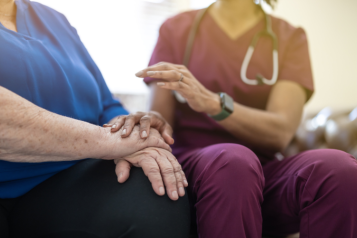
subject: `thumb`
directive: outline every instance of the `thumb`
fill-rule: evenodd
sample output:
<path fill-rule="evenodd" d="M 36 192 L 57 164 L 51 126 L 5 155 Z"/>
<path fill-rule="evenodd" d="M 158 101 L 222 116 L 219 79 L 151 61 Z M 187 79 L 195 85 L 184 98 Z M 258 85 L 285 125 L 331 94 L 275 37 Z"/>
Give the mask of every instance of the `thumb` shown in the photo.
<path fill-rule="evenodd" d="M 130 174 L 131 164 L 127 161 L 123 159 L 121 159 L 116 163 L 116 167 L 115 170 L 118 180 L 119 183 L 123 183 L 129 178 Z"/>

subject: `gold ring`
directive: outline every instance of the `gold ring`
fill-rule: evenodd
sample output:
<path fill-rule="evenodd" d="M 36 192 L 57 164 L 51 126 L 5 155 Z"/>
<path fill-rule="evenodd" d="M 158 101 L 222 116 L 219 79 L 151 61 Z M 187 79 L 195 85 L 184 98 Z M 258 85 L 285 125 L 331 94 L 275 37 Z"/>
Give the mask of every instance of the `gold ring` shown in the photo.
<path fill-rule="evenodd" d="M 182 81 L 184 77 L 182 73 L 181 72 L 181 77 L 178 82 L 182 82 Z"/>

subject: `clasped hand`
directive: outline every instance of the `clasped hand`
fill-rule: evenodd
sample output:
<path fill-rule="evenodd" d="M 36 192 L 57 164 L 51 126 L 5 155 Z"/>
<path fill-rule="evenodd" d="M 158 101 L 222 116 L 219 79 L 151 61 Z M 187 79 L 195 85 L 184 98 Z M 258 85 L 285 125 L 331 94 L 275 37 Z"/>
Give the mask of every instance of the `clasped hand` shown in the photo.
<path fill-rule="evenodd" d="M 172 144 L 173 140 L 171 136 L 172 132 L 171 128 L 159 114 L 154 112 L 148 113 L 143 113 L 139 112 L 128 116 L 121 116 L 114 119 L 108 124 L 104 125 L 113 135 L 119 133 L 121 136 L 121 147 L 126 151 L 124 156 L 120 158 L 111 157 L 118 153 L 114 153 L 103 159 L 113 159 L 116 165 L 116 173 L 118 177 L 118 182 L 123 183 L 129 178 L 131 166 L 141 167 L 151 183 L 155 193 L 161 196 L 165 194 L 165 188 L 168 195 L 172 200 L 176 200 L 181 196 L 185 195 L 184 187 L 188 186 L 187 180 L 181 166 L 172 154 L 168 143 Z M 140 122 L 140 126 L 135 125 Z"/>

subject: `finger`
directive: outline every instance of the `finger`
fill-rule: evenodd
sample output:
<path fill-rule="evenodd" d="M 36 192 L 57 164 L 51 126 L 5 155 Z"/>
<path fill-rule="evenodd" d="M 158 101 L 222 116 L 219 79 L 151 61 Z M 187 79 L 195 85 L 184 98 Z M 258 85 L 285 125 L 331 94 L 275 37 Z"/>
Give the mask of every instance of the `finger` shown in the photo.
<path fill-rule="evenodd" d="M 180 80 L 182 76 L 182 73 L 176 70 L 170 70 L 166 71 L 149 71 L 148 70 L 147 75 L 152 78 L 161 79 L 171 82 L 176 82 Z M 187 82 L 187 76 L 185 82 L 186 84 Z"/>
<path fill-rule="evenodd" d="M 165 89 L 173 90 L 178 92 L 186 99 L 191 98 L 192 96 L 192 94 L 193 88 L 184 83 L 180 82 L 158 82 L 157 85 L 159 87 Z"/>
<path fill-rule="evenodd" d="M 140 124 L 141 124 L 140 131 L 146 130 L 147 132 L 148 137 L 150 133 L 150 128 L 154 128 L 159 131 L 161 135 L 168 144 L 173 144 L 174 142 L 172 135 L 173 132 L 171 127 L 161 115 L 161 114 L 154 111 L 150 112 L 149 113 L 149 114 L 142 118 L 141 117 Z M 140 132 L 141 134 L 144 132 Z"/>
<path fill-rule="evenodd" d="M 175 70 L 180 72 L 184 74 L 184 75 L 188 75 L 189 73 L 189 72 L 185 66 L 172 64 L 168 63 L 163 63 L 163 64 L 151 66 L 146 69 L 146 72 L 151 71 L 162 71 Z"/>
<path fill-rule="evenodd" d="M 114 125 L 112 124 L 104 124 L 103 126 L 104 128 L 108 127 L 112 127 Z"/>
<path fill-rule="evenodd" d="M 152 123 L 152 119 L 151 116 L 147 115 L 144 115 L 140 120 L 140 125 L 139 129 L 140 133 L 140 137 L 143 139 L 145 139 L 149 136 L 150 132 L 150 128 Z"/>
<path fill-rule="evenodd" d="M 172 152 L 172 150 L 170 146 L 161 138 L 158 136 L 149 136 L 147 142 L 146 147 L 152 147 L 161 148 L 166 150 L 170 152 Z M 153 131 L 151 131 L 151 134 L 153 134 Z"/>
<path fill-rule="evenodd" d="M 145 157 L 147 158 L 142 158 L 138 164 L 141 168 L 142 168 L 144 173 L 148 178 L 152 185 L 154 192 L 162 197 L 165 193 L 164 185 L 160 171 L 159 165 L 157 163 L 154 159 Z"/>
<path fill-rule="evenodd" d="M 165 185 L 168 196 L 173 200 L 177 200 L 179 197 L 179 189 L 180 185 L 178 184 L 177 177 L 175 173 L 175 171 L 172 165 L 166 156 L 159 155 L 155 157 L 156 161 L 159 166 L 162 177 L 163 180 Z"/>
<path fill-rule="evenodd" d="M 185 187 L 188 187 L 188 182 L 185 174 L 183 170 L 181 171 L 183 179 L 183 183 Z"/>
<path fill-rule="evenodd" d="M 172 70 L 176 69 L 171 63 L 161 62 L 154 65 L 152 65 L 140 71 L 135 74 L 136 76 L 141 78 L 148 77 L 147 73 L 148 71 L 157 70 Z"/>
<path fill-rule="evenodd" d="M 166 142 L 170 145 L 174 144 L 174 139 L 172 137 L 173 131 L 171 126 L 167 123 L 166 124 L 166 125 L 160 128 L 159 131 Z"/>
<path fill-rule="evenodd" d="M 140 118 L 145 114 L 140 112 L 135 114 L 131 114 L 127 116 L 126 116 L 124 125 L 121 127 L 123 128 L 121 136 L 124 138 L 130 135 L 134 127 L 138 122 L 139 122 Z"/>
<path fill-rule="evenodd" d="M 126 116 L 120 116 L 122 117 L 118 117 L 114 124 L 112 125 L 111 132 L 116 132 L 121 129 L 121 128 L 125 122 L 126 118 Z"/>
<path fill-rule="evenodd" d="M 182 168 L 180 164 L 179 164 L 177 160 L 172 154 L 165 151 L 159 151 L 166 155 L 165 156 L 170 163 L 173 169 L 176 179 L 176 184 L 178 191 L 178 192 L 181 197 L 185 195 L 184 184 L 183 182 L 184 178 L 182 174 Z"/>
<path fill-rule="evenodd" d="M 123 183 L 129 178 L 130 174 L 130 172 L 131 166 L 129 162 L 123 159 L 121 159 L 116 163 L 116 167 L 115 170 L 118 180 L 119 183 Z"/>
<path fill-rule="evenodd" d="M 148 67 L 147 68 L 148 71 L 153 70 L 169 70 L 176 69 L 183 70 L 187 70 L 186 66 L 177 64 L 175 64 L 167 62 L 162 62 L 158 63 Z"/>
<path fill-rule="evenodd" d="M 137 75 L 135 76 L 143 78 L 146 77 L 150 77 L 152 76 L 148 74 L 148 72 L 153 71 L 168 71 L 173 70 L 177 71 L 181 73 L 186 77 L 190 77 L 191 75 L 190 71 L 184 66 L 182 65 L 177 65 L 169 63 L 163 62 L 164 63 L 159 63 L 155 65 L 150 66 L 143 70 L 142 70 L 135 74 Z"/>

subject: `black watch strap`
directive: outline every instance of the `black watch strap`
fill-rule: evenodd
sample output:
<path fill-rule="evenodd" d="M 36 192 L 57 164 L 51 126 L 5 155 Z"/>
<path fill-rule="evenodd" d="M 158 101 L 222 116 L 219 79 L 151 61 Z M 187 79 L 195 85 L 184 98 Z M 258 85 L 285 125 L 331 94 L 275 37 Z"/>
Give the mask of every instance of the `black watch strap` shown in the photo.
<path fill-rule="evenodd" d="M 217 121 L 220 121 L 225 119 L 233 113 L 234 109 L 234 101 L 228 94 L 221 92 L 217 94 L 219 94 L 221 102 L 221 107 L 222 109 L 220 113 L 216 115 L 208 115 L 212 118 Z"/>

